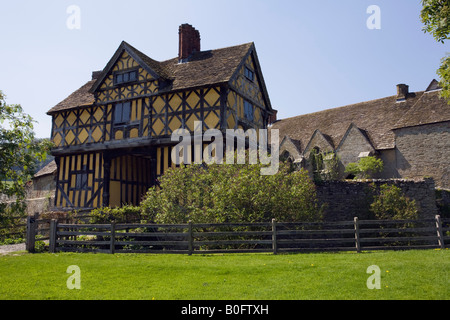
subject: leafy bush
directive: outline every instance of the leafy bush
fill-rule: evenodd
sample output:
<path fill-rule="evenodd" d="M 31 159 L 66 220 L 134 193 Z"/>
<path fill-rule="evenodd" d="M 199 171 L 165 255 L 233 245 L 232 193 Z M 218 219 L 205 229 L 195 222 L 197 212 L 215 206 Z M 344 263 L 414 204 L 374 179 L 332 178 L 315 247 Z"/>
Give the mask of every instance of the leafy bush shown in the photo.
<path fill-rule="evenodd" d="M 374 202 L 371 204 L 370 208 L 371 212 L 375 215 L 376 219 L 389 219 L 393 220 L 412 219 L 418 219 L 418 211 L 417 206 L 415 200 L 412 200 L 404 196 L 400 188 L 394 185 L 384 184 L 380 186 L 380 194 L 374 198 Z"/>
<path fill-rule="evenodd" d="M 353 175 L 357 178 L 367 179 L 373 177 L 377 173 L 381 172 L 383 169 L 383 162 L 382 160 L 372 156 L 360 158 L 358 162 L 354 163 L 349 163 L 345 169 L 345 173 Z"/>
<path fill-rule="evenodd" d="M 95 209 L 91 211 L 90 216 L 91 217 L 89 223 L 108 223 L 114 221 L 120 223 L 128 222 L 132 222 L 140 220 L 141 216 L 141 208 L 135 206 L 125 205 L 125 206 L 118 208 L 104 207 Z"/>
<path fill-rule="evenodd" d="M 208 165 L 191 165 L 184 167 L 169 169 L 160 179 L 160 186 L 149 189 L 141 205 L 144 217 L 157 223 L 185 223 L 190 220 L 195 223 L 253 222 L 270 221 L 273 217 L 280 221 L 313 221 L 321 218 L 321 213 L 317 204 L 315 187 L 305 170 L 291 172 L 289 164 L 280 163 L 279 172 L 273 175 L 260 175 L 261 164 Z"/>

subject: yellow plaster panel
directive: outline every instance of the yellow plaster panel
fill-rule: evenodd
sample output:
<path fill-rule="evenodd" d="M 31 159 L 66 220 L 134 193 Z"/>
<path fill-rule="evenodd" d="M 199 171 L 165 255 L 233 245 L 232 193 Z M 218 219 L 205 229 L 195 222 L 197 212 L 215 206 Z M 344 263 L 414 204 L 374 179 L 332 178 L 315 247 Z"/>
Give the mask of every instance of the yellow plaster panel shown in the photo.
<path fill-rule="evenodd" d="M 170 117 L 169 128 L 172 132 L 176 130 L 181 128 L 181 123 L 177 116 L 173 116 L 171 119 Z"/>
<path fill-rule="evenodd" d="M 119 140 L 123 139 L 123 131 L 121 130 L 117 130 L 115 133 L 115 137 L 113 137 L 117 140 Z"/>
<path fill-rule="evenodd" d="M 157 163 L 157 175 L 161 175 L 161 163 L 160 158 L 161 160 L 161 149 L 163 148 L 159 147 L 157 149 L 157 155 L 156 159 Z"/>
<path fill-rule="evenodd" d="M 56 126 L 56 127 L 60 128 L 64 120 L 64 117 L 60 114 L 58 114 L 55 119 L 54 122 Z"/>
<path fill-rule="evenodd" d="M 66 145 L 71 145 L 74 140 L 75 136 L 72 131 L 73 130 L 69 130 L 66 135 L 65 139 Z"/>
<path fill-rule="evenodd" d="M 80 143 L 84 143 L 87 139 L 89 135 L 88 134 L 87 130 L 84 128 L 83 128 L 78 135 L 78 137 L 80 141 Z"/>
<path fill-rule="evenodd" d="M 52 140 L 56 147 L 57 146 L 61 146 L 61 143 L 62 139 L 60 133 L 56 133 L 53 138 Z"/>
<path fill-rule="evenodd" d="M 97 108 L 94 114 L 94 119 L 98 122 L 100 122 L 102 120 L 103 116 L 103 110 L 101 108 Z"/>
<path fill-rule="evenodd" d="M 205 100 L 209 106 L 218 106 L 220 103 L 220 96 L 218 92 L 214 89 L 212 87 L 205 96 Z M 217 90 L 219 90 L 218 87 Z"/>
<path fill-rule="evenodd" d="M 75 116 L 74 112 L 70 112 L 67 118 L 67 123 L 68 121 L 69 126 L 73 126 L 76 120 L 76 114 Z"/>
<path fill-rule="evenodd" d="M 164 131 L 164 123 L 159 119 L 157 119 L 153 124 L 153 129 L 157 137 L 158 136 L 164 134 L 163 129 Z"/>
<path fill-rule="evenodd" d="M 161 113 L 165 105 L 165 102 L 162 97 L 158 96 L 154 102 L 153 103 L 153 108 L 155 113 Z"/>
<path fill-rule="evenodd" d="M 186 101 L 190 108 L 195 108 L 199 102 L 200 100 L 198 91 L 191 91 L 186 99 Z"/>
<path fill-rule="evenodd" d="M 92 133 L 92 138 L 94 142 L 100 142 L 100 141 L 102 137 L 103 132 L 102 131 L 100 128 L 101 127 L 96 127 Z"/>
<path fill-rule="evenodd" d="M 169 97 L 169 104 L 173 111 L 181 111 L 182 109 L 182 101 L 181 97 L 177 94 L 174 94 Z"/>
<path fill-rule="evenodd" d="M 121 196 L 120 198 L 121 192 L 121 183 L 118 181 L 110 181 L 110 206 L 115 207 L 120 207 L 121 203 Z"/>
<path fill-rule="evenodd" d="M 234 129 L 236 125 L 236 121 L 234 115 L 235 114 L 230 114 L 227 120 L 227 128 L 230 129 Z"/>
<path fill-rule="evenodd" d="M 200 115 L 196 113 L 192 113 L 194 114 L 190 114 L 189 118 L 186 121 L 186 126 L 192 133 L 194 130 L 194 121 L 200 121 Z"/>
<path fill-rule="evenodd" d="M 139 130 L 136 128 L 134 128 L 130 130 L 130 132 L 129 137 L 131 138 L 135 138 L 139 137 Z"/>
<path fill-rule="evenodd" d="M 204 120 L 209 129 L 218 127 L 219 119 L 214 112 L 210 112 L 208 116 Z"/>

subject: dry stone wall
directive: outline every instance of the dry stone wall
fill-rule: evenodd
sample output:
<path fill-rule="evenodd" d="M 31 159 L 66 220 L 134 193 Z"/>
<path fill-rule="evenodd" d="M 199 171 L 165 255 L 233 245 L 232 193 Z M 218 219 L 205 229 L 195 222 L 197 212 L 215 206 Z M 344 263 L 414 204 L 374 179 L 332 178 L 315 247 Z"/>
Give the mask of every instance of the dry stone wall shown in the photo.
<path fill-rule="evenodd" d="M 414 180 L 394 179 L 384 180 L 380 179 L 368 180 L 325 181 L 317 185 L 317 196 L 320 205 L 325 205 L 324 210 L 324 219 L 327 221 L 334 221 L 351 220 L 355 217 L 362 219 L 368 219 L 372 217 L 369 209 L 374 197 L 379 191 L 381 185 L 385 184 L 394 185 L 400 188 L 403 192 L 405 196 L 416 201 L 419 212 L 419 218 L 433 218 L 438 212 L 436 204 L 435 184 L 433 179 L 429 178 L 419 180 Z"/>

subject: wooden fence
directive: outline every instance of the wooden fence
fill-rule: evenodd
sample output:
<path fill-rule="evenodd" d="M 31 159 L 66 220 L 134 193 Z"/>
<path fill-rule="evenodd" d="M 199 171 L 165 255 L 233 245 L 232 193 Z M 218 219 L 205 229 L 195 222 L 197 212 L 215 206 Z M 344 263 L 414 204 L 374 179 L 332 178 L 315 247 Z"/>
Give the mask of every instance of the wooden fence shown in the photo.
<path fill-rule="evenodd" d="M 26 236 L 26 223 L 27 217 L 11 217 L 10 219 L 9 217 L 7 222 L 3 222 L 1 226 L 0 227 L 0 241 L 3 241 L 7 239 L 24 239 Z"/>
<path fill-rule="evenodd" d="M 406 249 L 445 248 L 450 242 L 450 219 L 442 219 L 437 215 L 434 219 L 410 220 L 360 220 L 356 218 L 352 221 L 330 222 L 307 222 L 285 223 L 274 221 L 267 223 L 181 224 L 151 224 L 129 223 L 91 224 L 75 224 L 61 223 L 56 220 L 50 220 L 49 235 L 49 252 L 65 251 L 119 253 L 179 253 L 184 254 L 238 252 L 271 252 L 275 254 L 283 252 L 320 251 L 348 251 Z M 27 250 L 32 251 L 32 233 Z"/>

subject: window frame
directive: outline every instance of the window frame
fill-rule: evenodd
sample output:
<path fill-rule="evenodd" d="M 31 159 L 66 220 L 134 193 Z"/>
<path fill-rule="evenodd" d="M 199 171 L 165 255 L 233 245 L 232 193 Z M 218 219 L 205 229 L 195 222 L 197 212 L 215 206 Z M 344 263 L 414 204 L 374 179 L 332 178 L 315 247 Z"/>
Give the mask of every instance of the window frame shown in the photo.
<path fill-rule="evenodd" d="M 89 180 L 88 174 L 87 167 L 86 165 L 83 165 L 81 171 L 76 172 L 75 175 L 75 184 L 74 189 L 79 191 L 88 190 L 89 190 L 88 182 Z"/>
<path fill-rule="evenodd" d="M 255 108 L 254 104 L 249 101 L 245 99 L 244 100 L 244 116 L 246 120 L 250 121 L 254 121 L 254 108 Z M 248 112 L 251 110 L 251 113 Z"/>
<path fill-rule="evenodd" d="M 247 66 L 244 66 L 244 75 L 249 81 L 254 82 L 255 77 L 255 73 L 252 69 Z"/>
<path fill-rule="evenodd" d="M 126 124 L 130 122 L 131 118 L 131 101 L 126 101 L 128 102 L 123 102 L 117 103 L 114 105 L 113 124 L 115 126 L 125 125 Z M 120 120 L 119 122 L 117 118 L 118 116 L 119 107 L 120 109 Z M 127 106 L 127 110 L 123 107 Z M 127 114 L 125 118 L 124 114 Z M 126 113 L 123 111 L 127 111 Z"/>
<path fill-rule="evenodd" d="M 136 69 L 130 69 L 121 71 L 117 71 L 113 73 L 113 84 L 116 86 L 120 85 L 134 82 L 138 81 L 139 75 L 137 67 Z M 123 80 L 123 78 L 125 75 L 129 78 L 127 80 Z M 135 74 L 134 79 L 131 79 L 131 74 Z M 122 77 L 121 81 L 118 81 L 118 77 Z"/>

